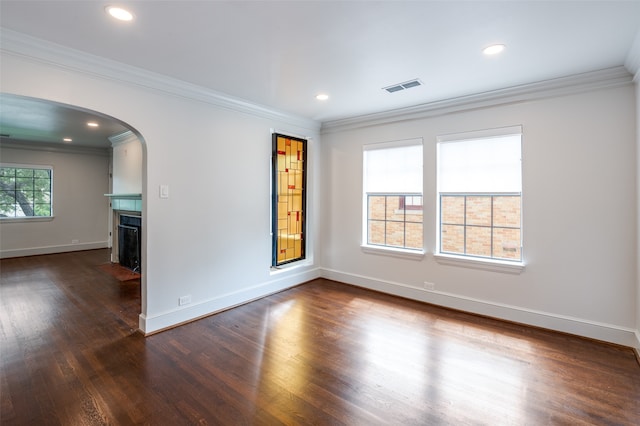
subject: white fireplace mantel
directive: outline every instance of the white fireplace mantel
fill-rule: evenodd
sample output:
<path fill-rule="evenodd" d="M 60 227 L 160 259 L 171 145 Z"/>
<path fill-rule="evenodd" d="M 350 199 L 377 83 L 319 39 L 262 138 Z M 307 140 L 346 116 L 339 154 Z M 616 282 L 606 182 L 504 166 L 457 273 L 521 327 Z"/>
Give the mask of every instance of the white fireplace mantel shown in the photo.
<path fill-rule="evenodd" d="M 113 210 L 120 210 L 140 212 L 142 211 L 142 194 L 137 193 L 135 194 L 103 194 L 111 199 L 111 206 Z"/>

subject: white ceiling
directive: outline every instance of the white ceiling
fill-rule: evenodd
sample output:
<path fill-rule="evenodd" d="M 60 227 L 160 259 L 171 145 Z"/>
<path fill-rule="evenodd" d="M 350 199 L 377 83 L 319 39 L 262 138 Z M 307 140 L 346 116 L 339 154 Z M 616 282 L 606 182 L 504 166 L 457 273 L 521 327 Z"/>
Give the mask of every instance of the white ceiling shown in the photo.
<path fill-rule="evenodd" d="M 64 144 L 75 147 L 80 146 L 96 148 L 105 148 L 111 146 L 109 138 L 115 136 L 120 135 L 129 130 L 126 126 L 114 119 L 100 114 L 71 107 L 47 101 L 7 94 L 0 94 L 0 128 L 3 141 L 26 141 L 47 144 Z M 91 127 L 86 124 L 90 122 L 97 123 L 98 127 Z M 63 138 L 70 138 L 72 142 L 65 142 Z"/>
<path fill-rule="evenodd" d="M 323 122 L 411 106 L 627 64 L 640 28 L 640 1 L 265 1 L 121 1 L 117 3 L 128 7 L 137 17 L 132 23 L 116 22 L 103 11 L 109 1 L 1 0 L 0 5 L 0 25 L 5 28 L 72 48 L 175 78 L 275 109 Z M 381 88 L 419 77 L 424 86 L 389 94 Z M 504 43 L 508 47 L 500 56 L 483 57 L 482 48 L 494 43 Z M 329 101 L 321 102 L 314 98 L 320 91 L 329 94 Z"/>

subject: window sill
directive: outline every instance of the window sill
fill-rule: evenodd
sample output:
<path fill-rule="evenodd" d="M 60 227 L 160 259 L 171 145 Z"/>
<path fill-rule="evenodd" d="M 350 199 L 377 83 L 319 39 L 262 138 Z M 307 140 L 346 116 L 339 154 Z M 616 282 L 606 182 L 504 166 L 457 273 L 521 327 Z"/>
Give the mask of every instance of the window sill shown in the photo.
<path fill-rule="evenodd" d="M 282 273 L 304 267 L 313 266 L 313 259 L 301 259 L 301 260 L 293 262 L 280 266 L 270 266 L 270 275 L 274 275 Z"/>
<path fill-rule="evenodd" d="M 396 257 L 413 260 L 422 260 L 426 253 L 422 250 L 412 250 L 379 246 L 361 245 L 361 250 L 365 253 L 380 255 L 384 255 Z"/>
<path fill-rule="evenodd" d="M 440 264 L 451 266 L 456 266 L 498 272 L 514 274 L 521 274 L 525 269 L 525 265 L 521 262 L 515 262 L 503 261 L 492 259 L 474 258 L 444 254 L 434 254 L 433 256 L 436 261 Z"/>
<path fill-rule="evenodd" d="M 31 216 L 29 217 L 4 217 L 0 218 L 0 223 L 16 223 L 37 222 L 49 222 L 54 220 L 54 216 Z"/>

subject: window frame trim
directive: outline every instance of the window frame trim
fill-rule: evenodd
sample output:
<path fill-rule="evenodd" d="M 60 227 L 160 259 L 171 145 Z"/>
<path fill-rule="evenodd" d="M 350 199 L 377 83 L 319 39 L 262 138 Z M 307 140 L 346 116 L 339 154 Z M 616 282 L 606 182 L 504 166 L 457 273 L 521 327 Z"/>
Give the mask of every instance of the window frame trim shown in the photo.
<path fill-rule="evenodd" d="M 427 252 L 425 248 L 425 231 L 426 231 L 424 215 L 424 137 L 416 137 L 384 142 L 376 142 L 362 145 L 362 152 L 361 163 L 362 167 L 361 174 L 362 178 L 361 193 L 362 198 L 361 205 L 361 250 L 365 253 L 384 255 L 408 259 L 419 260 L 423 259 Z M 414 194 L 421 196 L 423 200 L 423 247 L 420 249 L 410 249 L 398 247 L 368 244 L 368 197 L 369 193 L 366 190 L 366 175 L 367 169 L 365 160 L 367 151 L 393 148 L 410 147 L 419 145 L 422 149 L 422 173 L 421 192 Z M 413 192 L 404 192 L 404 194 L 411 193 Z"/>
<path fill-rule="evenodd" d="M 436 139 L 436 228 L 436 243 L 433 257 L 439 264 L 500 272 L 520 274 L 525 270 L 524 229 L 524 193 L 523 189 L 524 183 L 523 143 L 524 137 L 522 125 L 509 126 L 464 132 L 439 135 Z M 441 143 L 449 143 L 462 142 L 510 135 L 520 135 L 520 168 L 521 184 L 519 193 L 521 206 L 520 217 L 520 259 L 515 261 L 483 257 L 479 256 L 459 255 L 441 252 L 441 214 L 441 198 L 440 183 L 438 178 L 439 172 L 439 149 Z"/>
<path fill-rule="evenodd" d="M 526 265 L 524 260 L 518 261 L 507 261 L 496 259 L 481 257 L 477 257 L 465 255 L 455 255 L 447 253 L 441 253 L 437 252 L 432 255 L 436 262 L 442 265 L 463 267 L 472 269 L 476 269 L 495 272 L 500 272 L 514 274 L 519 274 L 525 271 Z"/>
<path fill-rule="evenodd" d="M 425 249 L 409 249 L 397 247 L 377 245 L 361 244 L 361 251 L 368 254 L 385 255 L 400 258 L 412 260 L 422 260 L 427 253 Z"/>
<path fill-rule="evenodd" d="M 49 164 L 32 164 L 18 163 L 0 162 L 0 168 L 26 169 L 37 170 L 49 170 L 50 172 L 50 215 L 44 216 L 26 216 L 0 217 L 0 221 L 13 222 L 15 223 L 20 222 L 43 222 L 52 221 L 54 217 L 54 166 Z"/>
<path fill-rule="evenodd" d="M 291 267 L 299 263 L 307 261 L 307 175 L 309 138 L 298 136 L 294 136 L 290 134 L 277 131 L 272 131 L 271 136 L 271 168 L 270 172 L 271 204 L 270 214 L 271 224 L 271 260 L 270 271 L 280 270 Z M 303 143 L 304 148 L 302 162 L 303 162 L 301 200 L 302 215 L 301 220 L 301 233 L 302 237 L 301 248 L 301 256 L 297 258 L 281 262 L 277 262 L 277 248 L 278 228 L 277 230 L 278 215 L 277 208 L 278 200 L 277 155 L 277 139 L 280 137 L 293 140 Z"/>

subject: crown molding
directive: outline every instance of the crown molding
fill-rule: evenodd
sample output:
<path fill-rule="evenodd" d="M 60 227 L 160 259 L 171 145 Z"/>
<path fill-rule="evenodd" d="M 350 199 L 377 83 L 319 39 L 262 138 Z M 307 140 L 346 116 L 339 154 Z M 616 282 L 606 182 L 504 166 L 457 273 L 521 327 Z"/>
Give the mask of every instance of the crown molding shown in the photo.
<path fill-rule="evenodd" d="M 128 130 L 127 131 L 114 135 L 108 137 L 112 147 L 132 142 L 138 142 L 140 141 L 136 135 L 132 131 Z"/>
<path fill-rule="evenodd" d="M 548 80 L 460 97 L 442 100 L 409 107 L 344 119 L 324 122 L 321 129 L 322 134 L 392 123 L 438 116 L 452 113 L 516 103 L 594 90 L 631 84 L 634 78 L 625 67 L 620 66 L 601 70 Z"/>
<path fill-rule="evenodd" d="M 109 157 L 111 154 L 111 147 L 100 148 L 84 146 L 77 146 L 58 143 L 49 143 L 45 142 L 18 140 L 4 137 L 0 139 L 0 148 L 11 149 L 17 149 L 24 150 L 53 152 L 69 154 L 95 155 Z"/>
<path fill-rule="evenodd" d="M 252 115 L 270 120 L 280 121 L 317 132 L 321 129 L 319 122 L 263 106 L 210 89 L 146 70 L 73 49 L 11 30 L 0 28 L 0 52 L 37 61 L 61 68 L 117 82 L 124 83 L 174 96 L 202 102 L 222 108 Z"/>
<path fill-rule="evenodd" d="M 625 67 L 631 74 L 635 76 L 634 80 L 636 83 L 640 83 L 639 78 L 640 80 L 640 30 L 638 30 L 637 34 L 631 47 L 628 52 L 625 62 Z"/>

